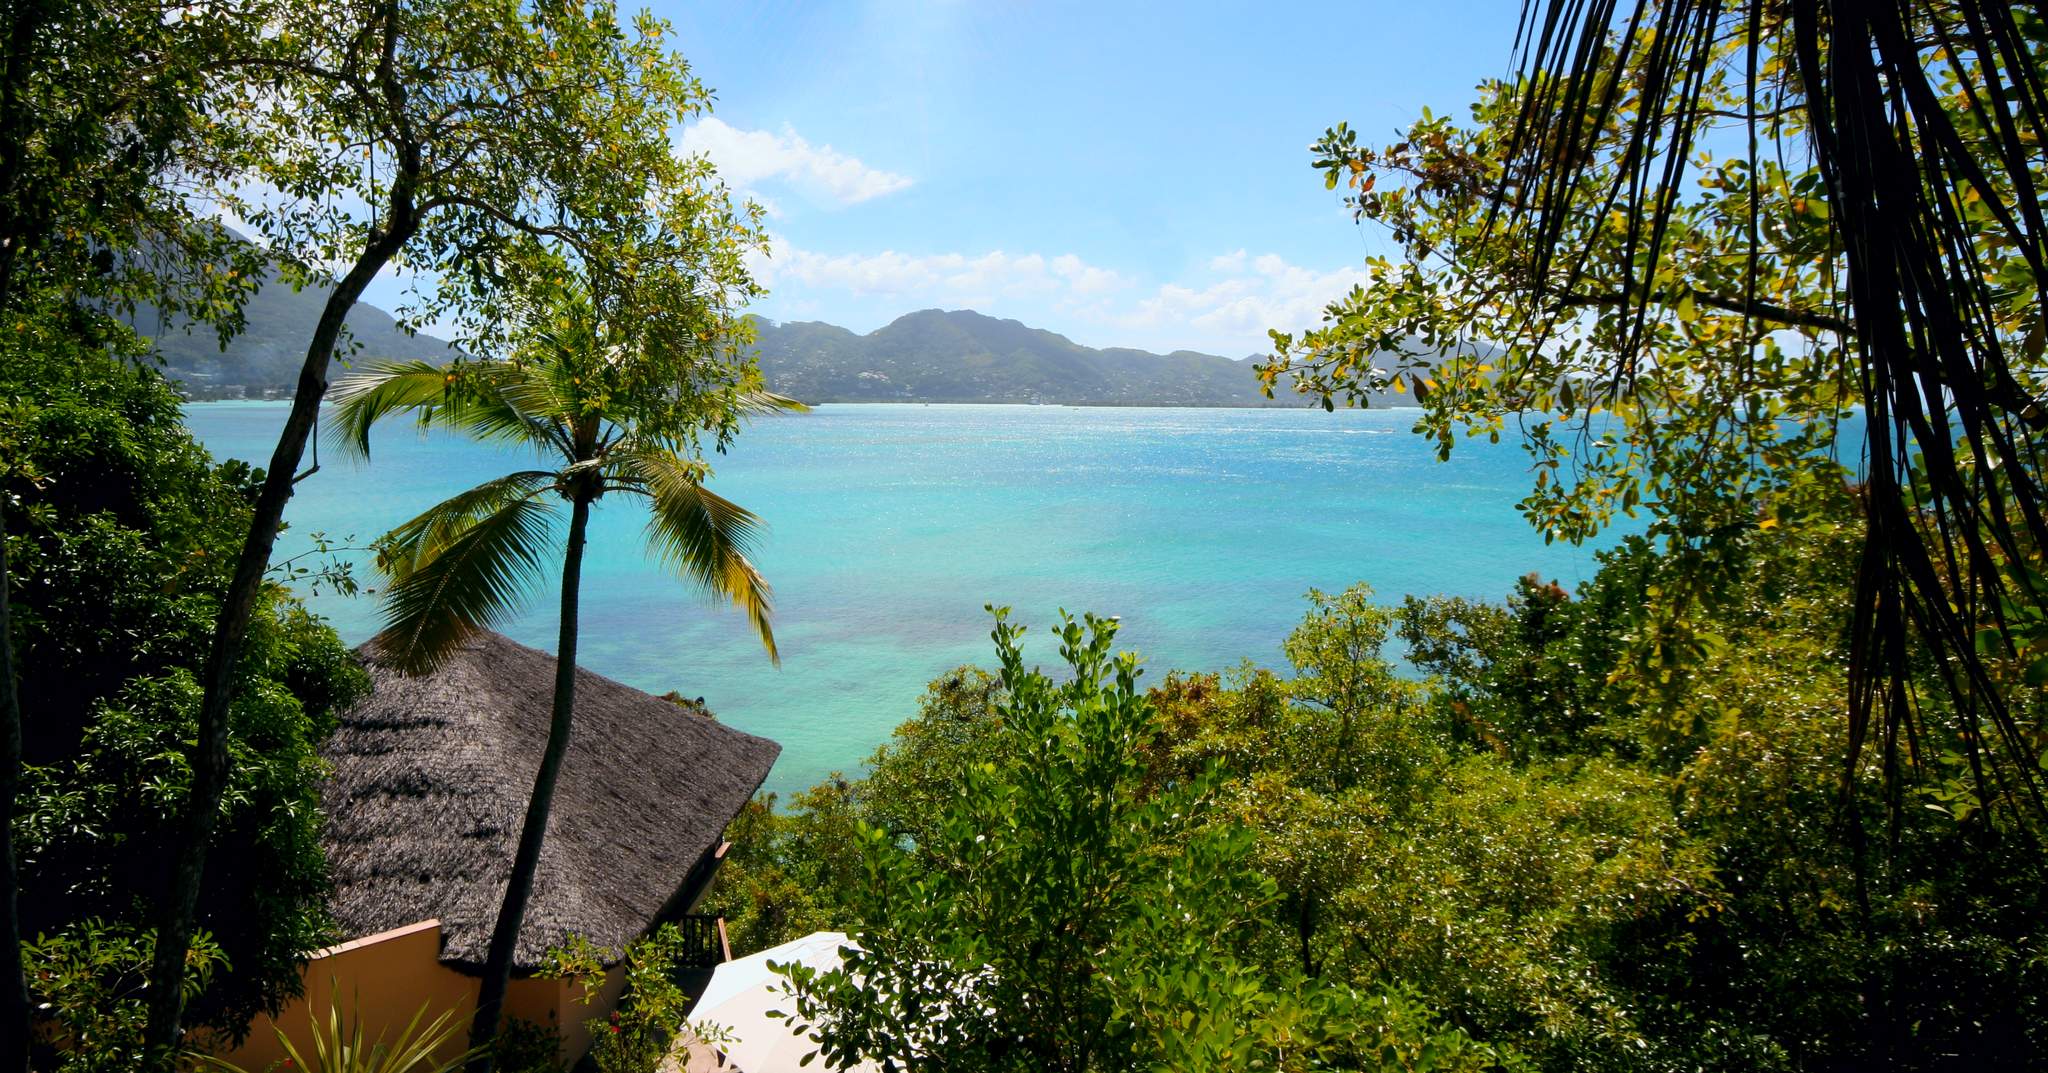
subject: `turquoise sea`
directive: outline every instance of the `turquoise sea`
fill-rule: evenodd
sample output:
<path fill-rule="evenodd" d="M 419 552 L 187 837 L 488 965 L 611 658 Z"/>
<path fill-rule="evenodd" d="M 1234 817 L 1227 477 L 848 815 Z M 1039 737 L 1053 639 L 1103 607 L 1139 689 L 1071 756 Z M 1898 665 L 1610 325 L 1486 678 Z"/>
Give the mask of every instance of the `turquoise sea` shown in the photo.
<path fill-rule="evenodd" d="M 1500 598 L 1517 577 L 1535 570 L 1570 586 L 1594 570 L 1593 549 L 1546 545 L 1512 507 L 1530 486 L 1525 454 L 1514 444 L 1463 443 L 1448 464 L 1410 430 L 1416 411 L 1225 410 L 1024 406 L 832 405 L 751 425 L 717 463 L 712 488 L 761 514 L 771 525 L 757 561 L 775 587 L 781 668 L 772 667 L 735 610 L 708 604 L 642 554 L 640 512 L 629 502 L 602 501 L 595 514 L 583 588 L 581 664 L 647 691 L 702 696 L 724 722 L 781 741 L 785 751 L 766 788 L 787 794 L 838 770 L 852 773 L 914 708 L 926 681 L 963 662 L 993 662 L 985 604 L 1009 605 L 1040 640 L 1035 658 L 1056 661 L 1045 631 L 1060 609 L 1121 616 L 1120 645 L 1140 651 L 1153 678 L 1170 669 L 1226 669 L 1246 659 L 1272 666 L 1311 586 L 1333 591 L 1363 579 L 1391 602 L 1408 593 Z M 393 423 L 379 432 L 369 465 L 354 465 L 323 449 L 324 467 L 298 487 L 279 557 L 303 551 L 316 531 L 365 543 L 434 501 L 528 462 L 518 454 Z M 287 403 L 197 403 L 186 410 L 191 428 L 215 455 L 266 464 Z M 377 597 L 321 595 L 311 602 L 354 644 L 378 628 Z M 506 631 L 522 642 L 554 649 L 554 594 L 545 593 Z"/>

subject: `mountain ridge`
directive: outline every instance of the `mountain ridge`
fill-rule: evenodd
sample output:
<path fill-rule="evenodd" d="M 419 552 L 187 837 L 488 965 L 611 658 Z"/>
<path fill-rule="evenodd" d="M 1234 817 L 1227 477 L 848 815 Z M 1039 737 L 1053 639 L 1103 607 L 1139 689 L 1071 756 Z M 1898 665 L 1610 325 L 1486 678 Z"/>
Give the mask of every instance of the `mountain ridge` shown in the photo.
<path fill-rule="evenodd" d="M 1300 405 L 1294 398 L 1265 399 L 1251 364 L 1253 357 L 1236 359 L 1184 349 L 1162 354 L 1126 347 L 1090 348 L 1051 331 L 969 310 L 925 309 L 907 313 L 865 335 L 821 321 L 775 321 L 756 317 L 758 361 L 771 389 L 810 402 L 930 402 L 1174 406 L 1270 407 Z"/>
<path fill-rule="evenodd" d="M 193 399 L 287 397 L 295 390 L 310 334 L 325 305 L 330 287 L 317 283 L 295 290 L 271 272 L 244 308 L 246 329 L 222 348 L 211 329 L 165 320 L 153 309 L 144 305 L 128 320 L 132 328 L 153 342 L 163 362 L 163 372 Z M 410 333 L 389 313 L 369 303 L 357 302 L 345 321 L 349 334 L 336 355 L 350 361 L 386 359 L 445 362 L 460 355 L 455 345 L 430 335 Z"/>
<path fill-rule="evenodd" d="M 922 309 L 905 314 L 866 334 L 821 321 L 776 321 L 753 316 L 758 361 L 770 389 L 812 403 L 922 402 L 1162 406 L 1259 407 L 1301 405 L 1293 396 L 1265 399 L 1249 357 L 1234 359 L 1187 349 L 1162 354 L 1126 347 L 1090 348 L 1052 331 L 970 310 Z M 138 330 L 154 339 L 168 375 L 194 399 L 288 397 L 295 387 L 308 333 L 327 295 L 324 286 L 294 291 L 273 281 L 249 300 L 246 331 L 221 351 L 210 332 L 152 322 L 148 310 L 133 319 Z M 451 360 L 460 355 L 455 345 L 429 335 L 407 333 L 388 313 L 368 303 L 358 303 L 347 321 L 357 347 L 349 360 Z"/>

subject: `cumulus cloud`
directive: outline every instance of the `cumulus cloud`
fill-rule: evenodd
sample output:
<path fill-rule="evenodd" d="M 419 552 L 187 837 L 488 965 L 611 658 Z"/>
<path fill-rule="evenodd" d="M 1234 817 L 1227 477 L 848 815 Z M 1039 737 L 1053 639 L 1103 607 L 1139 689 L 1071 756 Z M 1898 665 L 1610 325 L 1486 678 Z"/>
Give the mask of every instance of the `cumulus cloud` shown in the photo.
<path fill-rule="evenodd" d="M 1213 272 L 1235 273 L 1243 271 L 1247 260 L 1247 251 L 1242 248 L 1233 252 L 1216 256 L 1209 261 L 1209 269 Z"/>
<path fill-rule="evenodd" d="M 869 166 L 857 158 L 826 145 L 813 145 L 786 125 L 779 133 L 733 127 L 712 116 L 686 127 L 678 141 L 680 150 L 707 155 L 733 187 L 748 190 L 767 180 L 780 180 L 812 196 L 840 205 L 851 205 L 899 191 L 912 185 L 912 178 Z"/>
<path fill-rule="evenodd" d="M 1271 329 L 1291 330 L 1316 324 L 1326 306 L 1367 279 L 1362 267 L 1346 267 L 1325 271 L 1294 265 L 1273 253 L 1250 257 L 1242 250 L 1210 260 L 1210 272 L 1221 277 L 1194 283 L 1169 281 L 1126 308 L 1102 310 L 1106 322 L 1149 334 L 1191 330 L 1194 337 L 1216 340 L 1215 346 L 1234 345 L 1241 354 L 1246 346 L 1263 351 L 1268 345 L 1265 333 Z"/>

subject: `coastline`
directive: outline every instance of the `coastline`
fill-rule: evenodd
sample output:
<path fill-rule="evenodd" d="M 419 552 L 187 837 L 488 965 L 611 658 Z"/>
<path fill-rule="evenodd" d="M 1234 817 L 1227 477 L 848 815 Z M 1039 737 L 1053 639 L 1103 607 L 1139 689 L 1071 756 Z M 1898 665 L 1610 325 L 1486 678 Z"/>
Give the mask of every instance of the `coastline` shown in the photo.
<path fill-rule="evenodd" d="M 923 400 L 822 399 L 802 401 L 808 406 L 912 406 L 1113 409 L 1263 410 L 1320 409 L 1314 403 L 1270 402 L 1262 404 L 1239 404 L 1174 401 L 1139 402 L 1127 401 L 1030 402 L 991 400 Z M 260 398 L 185 398 L 182 405 L 266 405 L 292 402 L 291 395 Z M 1346 408 L 1381 410 L 1420 410 L 1412 403 Z"/>

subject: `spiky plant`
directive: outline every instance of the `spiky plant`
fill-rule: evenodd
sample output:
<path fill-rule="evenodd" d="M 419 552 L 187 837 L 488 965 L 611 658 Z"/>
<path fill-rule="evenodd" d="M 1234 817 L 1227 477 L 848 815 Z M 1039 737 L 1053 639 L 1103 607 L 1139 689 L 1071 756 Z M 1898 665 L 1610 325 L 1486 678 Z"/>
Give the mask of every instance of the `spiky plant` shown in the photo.
<path fill-rule="evenodd" d="M 423 1004 L 397 1036 L 387 1041 L 382 1033 L 366 1041 L 361 1020 L 343 1021 L 338 985 L 330 995 L 327 1018 L 324 1023 L 309 1010 L 310 1048 L 303 1052 L 280 1027 L 271 1028 L 285 1054 L 283 1066 L 306 1073 L 452 1073 L 474 1054 L 468 1051 L 451 1058 L 442 1056 L 458 1037 L 462 1026 L 451 1009 L 426 1021 L 429 1005 Z M 221 1059 L 208 1057 L 201 1064 L 229 1073 L 246 1073 L 240 1067 Z"/>
<path fill-rule="evenodd" d="M 688 333 L 648 332 L 646 325 L 609 323 L 589 296 L 571 289 L 556 292 L 529 314 L 513 355 L 503 361 L 464 361 L 446 369 L 421 362 L 375 364 L 337 384 L 337 438 L 345 452 L 367 459 L 371 427 L 387 416 L 409 412 L 421 424 L 534 451 L 552 467 L 514 471 L 440 502 L 380 538 L 377 567 L 387 579 L 382 647 L 403 671 L 431 672 L 473 633 L 501 624 L 543 586 L 554 553 L 561 553 L 560 626 L 551 728 L 526 813 L 505 897 L 488 952 L 471 1042 L 481 1048 L 494 1034 L 573 717 L 580 575 L 590 511 L 607 494 L 639 498 L 648 508 L 645 542 L 669 569 L 714 597 L 728 598 L 744 611 L 773 661 L 770 588 L 747 556 L 761 524 L 755 515 L 704 487 L 708 469 L 695 452 L 700 434 L 725 434 L 740 413 L 802 408 L 754 387 L 744 367 L 706 377 L 700 364 L 717 360 L 715 353 L 674 353 L 651 340 L 692 338 Z M 566 543 L 556 542 L 565 508 L 568 516 Z"/>

